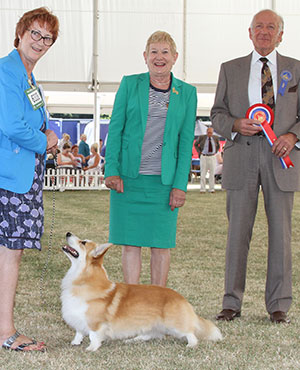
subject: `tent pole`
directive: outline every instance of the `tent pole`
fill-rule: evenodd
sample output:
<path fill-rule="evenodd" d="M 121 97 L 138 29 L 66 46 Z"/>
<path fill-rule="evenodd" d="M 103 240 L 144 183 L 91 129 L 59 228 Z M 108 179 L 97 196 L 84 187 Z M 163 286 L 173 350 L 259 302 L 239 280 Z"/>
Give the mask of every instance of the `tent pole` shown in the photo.
<path fill-rule="evenodd" d="M 185 82 L 186 78 L 186 40 L 186 26 L 187 20 L 186 22 L 187 14 L 187 5 L 186 0 L 184 0 L 183 3 L 183 79 Z"/>
<path fill-rule="evenodd" d="M 276 0 L 272 0 L 271 3 L 271 9 L 274 11 L 276 11 Z"/>
<path fill-rule="evenodd" d="M 98 93 L 99 86 L 98 75 L 98 55 L 99 57 L 98 48 L 98 43 L 99 21 L 99 0 L 94 0 L 93 3 L 93 64 L 92 83 L 94 94 L 94 111 L 93 115 L 94 121 L 94 143 L 97 143 L 99 147 L 100 131 L 100 97 Z"/>

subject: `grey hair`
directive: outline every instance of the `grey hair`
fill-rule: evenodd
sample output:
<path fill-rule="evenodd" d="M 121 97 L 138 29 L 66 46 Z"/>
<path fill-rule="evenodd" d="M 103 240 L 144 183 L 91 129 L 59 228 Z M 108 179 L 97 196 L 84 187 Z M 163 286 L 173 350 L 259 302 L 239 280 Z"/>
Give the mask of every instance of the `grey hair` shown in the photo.
<path fill-rule="evenodd" d="M 269 11 L 276 15 L 278 18 L 278 33 L 282 32 L 284 29 L 284 22 L 283 18 L 279 14 L 274 11 L 270 9 L 265 9 L 260 11 L 254 15 L 250 25 L 251 31 L 253 31 L 254 25 L 254 21 L 256 16 L 261 13 L 265 11 Z"/>

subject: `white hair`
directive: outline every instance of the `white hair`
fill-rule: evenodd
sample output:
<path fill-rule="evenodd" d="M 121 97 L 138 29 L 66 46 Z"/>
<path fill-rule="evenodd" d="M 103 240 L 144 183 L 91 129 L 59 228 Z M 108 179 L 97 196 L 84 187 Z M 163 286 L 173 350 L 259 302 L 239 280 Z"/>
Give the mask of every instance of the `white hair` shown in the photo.
<path fill-rule="evenodd" d="M 251 31 L 253 31 L 254 25 L 254 21 L 256 16 L 261 13 L 265 11 L 269 11 L 273 13 L 273 14 L 277 16 L 278 20 L 278 34 L 283 31 L 284 27 L 284 22 L 283 18 L 279 14 L 274 11 L 270 9 L 264 9 L 255 14 L 252 20 L 250 25 Z"/>

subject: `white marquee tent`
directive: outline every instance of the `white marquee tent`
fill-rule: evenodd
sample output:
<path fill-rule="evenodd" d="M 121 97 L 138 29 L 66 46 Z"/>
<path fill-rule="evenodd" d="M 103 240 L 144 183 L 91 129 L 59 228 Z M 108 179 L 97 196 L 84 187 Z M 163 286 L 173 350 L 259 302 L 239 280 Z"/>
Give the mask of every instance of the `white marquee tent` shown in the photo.
<path fill-rule="evenodd" d="M 80 0 L 0 0 L 1 34 L 0 57 L 9 53 L 13 47 L 14 32 L 17 21 L 24 12 L 40 6 L 47 6 L 59 17 L 61 28 L 59 39 L 44 58 L 38 64 L 35 70 L 36 77 L 43 86 L 48 98 L 48 109 L 54 113 L 64 112 L 73 113 L 93 113 L 94 95 L 91 91 L 93 67 L 93 54 L 96 50 L 93 46 L 93 20 L 98 19 L 97 37 L 97 60 L 98 68 L 97 79 L 99 84 L 101 112 L 111 112 L 115 92 L 123 75 L 144 72 L 146 68 L 142 55 L 148 35 L 159 29 L 167 31 L 174 37 L 180 55 L 173 71 L 176 76 L 196 86 L 198 93 L 198 115 L 208 115 L 213 101 L 220 63 L 235 57 L 248 54 L 253 48 L 248 36 L 248 27 L 254 14 L 261 9 L 272 8 L 282 15 L 285 21 L 285 31 L 283 41 L 279 48 L 280 53 L 300 59 L 300 1 L 294 0 Z"/>

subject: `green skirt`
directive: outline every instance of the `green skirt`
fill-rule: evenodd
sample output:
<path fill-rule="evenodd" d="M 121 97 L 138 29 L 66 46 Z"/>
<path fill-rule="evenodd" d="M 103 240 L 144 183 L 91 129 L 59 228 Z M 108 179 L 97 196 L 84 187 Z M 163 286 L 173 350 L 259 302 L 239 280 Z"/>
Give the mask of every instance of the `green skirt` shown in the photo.
<path fill-rule="evenodd" d="M 178 207 L 172 212 L 169 203 L 169 199 L 172 188 L 170 185 L 162 185 L 160 175 L 140 175 L 135 179 L 126 177 L 122 177 L 124 184 L 124 193 L 118 193 L 112 189 L 110 193 L 110 213 L 109 242 L 119 245 L 129 245 L 143 247 L 174 248 L 176 243 L 176 230 L 178 211 Z"/>

